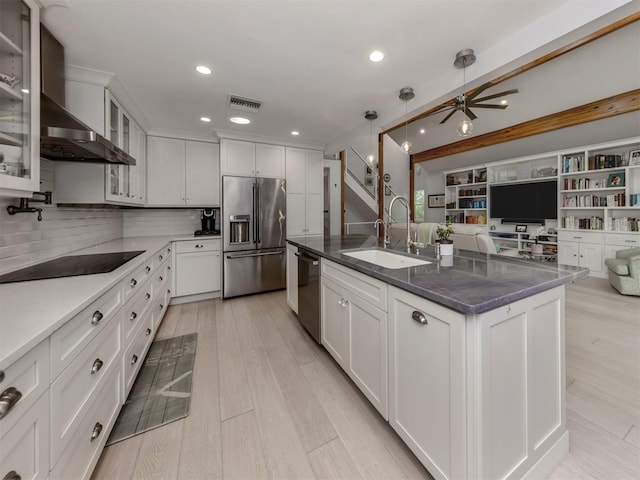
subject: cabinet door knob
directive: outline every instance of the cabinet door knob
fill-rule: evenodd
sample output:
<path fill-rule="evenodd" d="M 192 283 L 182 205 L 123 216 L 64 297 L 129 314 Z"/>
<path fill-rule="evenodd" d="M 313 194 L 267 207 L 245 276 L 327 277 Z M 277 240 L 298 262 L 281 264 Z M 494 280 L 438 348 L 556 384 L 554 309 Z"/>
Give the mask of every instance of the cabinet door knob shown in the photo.
<path fill-rule="evenodd" d="M 91 325 L 97 325 L 103 318 L 104 317 L 102 313 L 98 310 L 96 310 L 92 315 Z"/>
<path fill-rule="evenodd" d="M 145 333 L 147 337 L 148 336 L 151 334 L 152 330 L 149 328 L 147 328 Z"/>
<path fill-rule="evenodd" d="M 95 374 L 96 373 L 101 369 L 103 365 L 103 361 L 101 359 L 97 358 L 93 363 L 91 370 L 91 375 Z"/>
<path fill-rule="evenodd" d="M 130 282 L 130 287 L 133 288 L 137 285 L 137 280 L 135 279 L 131 279 Z"/>
<path fill-rule="evenodd" d="M 7 415 L 11 410 L 18 402 L 22 398 L 22 393 L 14 387 L 9 387 L 0 394 L 0 419 Z"/>
<path fill-rule="evenodd" d="M 163 304 L 159 304 L 159 310 L 161 311 L 164 307 L 164 305 Z"/>
<path fill-rule="evenodd" d="M 5 376 L 5 372 L 2 370 L 0 370 L 0 382 L 1 384 L 4 380 Z"/>
<path fill-rule="evenodd" d="M 98 438 L 103 428 L 102 424 L 98 422 L 96 422 L 93 429 L 91 434 L 90 441 L 93 441 Z"/>
<path fill-rule="evenodd" d="M 137 313 L 134 311 L 135 312 L 131 312 L 130 319 L 130 321 L 134 321 L 137 317 Z"/>
<path fill-rule="evenodd" d="M 131 359 L 131 365 L 132 365 L 136 364 L 138 360 L 138 356 L 134 354 Z"/>
<path fill-rule="evenodd" d="M 3 477 L 3 480 L 20 480 L 23 478 L 14 470 L 10 471 Z"/>
<path fill-rule="evenodd" d="M 159 255 L 159 259 L 161 262 L 164 258 L 162 254 Z"/>
<path fill-rule="evenodd" d="M 160 282 L 164 281 L 163 280 L 163 276 L 160 276 L 158 277 Z"/>
<path fill-rule="evenodd" d="M 412 314 L 412 319 L 422 325 L 428 325 L 428 322 L 426 317 L 422 312 L 418 311 L 413 311 Z"/>

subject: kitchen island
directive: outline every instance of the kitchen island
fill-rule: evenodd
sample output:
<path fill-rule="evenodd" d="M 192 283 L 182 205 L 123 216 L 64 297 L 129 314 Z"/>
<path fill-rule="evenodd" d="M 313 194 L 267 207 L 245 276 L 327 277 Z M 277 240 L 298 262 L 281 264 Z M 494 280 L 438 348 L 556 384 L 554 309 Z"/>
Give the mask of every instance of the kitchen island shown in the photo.
<path fill-rule="evenodd" d="M 351 236 L 341 237 L 288 239 L 291 245 L 321 256 L 321 340 L 323 345 L 435 478 L 546 478 L 568 452 L 569 441 L 565 418 L 564 285 L 588 275 L 585 269 L 457 250 L 452 258 L 436 259 L 433 246 L 411 256 L 431 263 L 404 268 L 385 268 L 344 254 L 383 247 L 376 237 Z M 407 255 L 402 241 L 387 251 Z"/>

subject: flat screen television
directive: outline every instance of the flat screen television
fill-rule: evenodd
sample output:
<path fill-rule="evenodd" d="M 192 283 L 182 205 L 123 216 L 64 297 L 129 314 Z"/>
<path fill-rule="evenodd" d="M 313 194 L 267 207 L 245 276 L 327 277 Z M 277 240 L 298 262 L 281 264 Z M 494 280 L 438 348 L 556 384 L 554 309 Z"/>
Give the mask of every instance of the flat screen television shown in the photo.
<path fill-rule="evenodd" d="M 501 218 L 503 223 L 544 223 L 544 219 L 557 219 L 557 181 L 548 181 L 490 186 L 490 217 L 496 219 Z"/>

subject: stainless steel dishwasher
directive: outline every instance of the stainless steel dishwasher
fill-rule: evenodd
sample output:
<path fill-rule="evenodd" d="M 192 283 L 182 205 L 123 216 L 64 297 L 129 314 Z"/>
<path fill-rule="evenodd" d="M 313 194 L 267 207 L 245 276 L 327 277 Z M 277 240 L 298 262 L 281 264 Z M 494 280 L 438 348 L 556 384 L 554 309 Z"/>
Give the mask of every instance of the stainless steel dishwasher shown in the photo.
<path fill-rule="evenodd" d="M 320 272 L 319 257 L 306 250 L 300 248 L 296 254 L 298 261 L 298 316 L 299 320 L 304 327 L 319 344 L 321 342 L 320 335 Z"/>

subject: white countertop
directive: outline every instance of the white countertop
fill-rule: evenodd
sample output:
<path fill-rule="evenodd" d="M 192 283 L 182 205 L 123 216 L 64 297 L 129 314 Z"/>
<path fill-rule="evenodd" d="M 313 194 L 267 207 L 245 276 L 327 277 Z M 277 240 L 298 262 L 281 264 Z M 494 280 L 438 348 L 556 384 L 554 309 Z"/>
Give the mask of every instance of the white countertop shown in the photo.
<path fill-rule="evenodd" d="M 143 237 L 123 238 L 73 252 L 65 255 L 75 255 L 140 250 L 146 251 L 110 273 L 77 276 L 71 277 L 4 284 L 0 284 L 0 370 L 5 368 L 53 333 L 57 329 L 118 283 L 128 274 L 172 241 L 191 240 L 199 237 L 180 235 L 181 236 Z"/>

